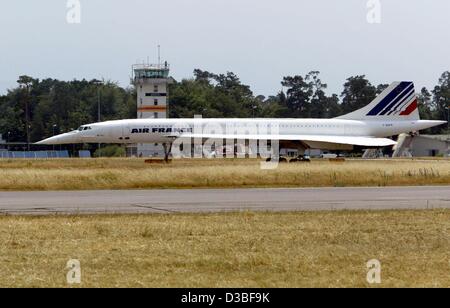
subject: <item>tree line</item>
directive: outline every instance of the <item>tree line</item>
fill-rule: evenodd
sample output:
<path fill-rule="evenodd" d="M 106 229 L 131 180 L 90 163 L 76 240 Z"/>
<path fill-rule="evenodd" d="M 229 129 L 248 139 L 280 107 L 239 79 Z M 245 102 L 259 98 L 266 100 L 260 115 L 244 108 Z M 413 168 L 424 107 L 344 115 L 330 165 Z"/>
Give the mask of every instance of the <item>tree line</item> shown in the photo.
<path fill-rule="evenodd" d="M 366 105 L 386 88 L 388 84 L 374 85 L 363 75 L 349 77 L 344 84 L 341 94 L 326 95 L 327 84 L 322 82 L 319 71 L 313 71 L 305 75 L 289 76 L 283 78 L 282 82 L 283 90 L 272 96 L 267 97 L 255 95 L 248 85 L 243 84 L 237 75 L 231 72 L 224 74 L 216 74 L 197 69 L 192 78 L 174 82 L 170 87 L 170 118 L 188 118 L 200 114 L 207 118 L 216 117 L 257 118 L 332 118 L 358 109 Z M 116 119 L 136 118 L 137 109 L 135 88 L 124 88 L 112 81 L 86 80 L 62 81 L 54 79 L 45 79 L 41 80 L 27 76 L 20 76 L 17 87 L 9 90 L 6 95 L 0 96 L 0 133 L 8 142 L 35 142 L 56 134 L 70 131 L 83 124 Z M 439 79 L 438 84 L 432 89 L 422 88 L 418 94 L 422 119 L 447 119 L 450 102 L 450 72 L 446 71 Z M 439 127 L 432 130 L 433 133 L 444 133 L 447 127 Z"/>

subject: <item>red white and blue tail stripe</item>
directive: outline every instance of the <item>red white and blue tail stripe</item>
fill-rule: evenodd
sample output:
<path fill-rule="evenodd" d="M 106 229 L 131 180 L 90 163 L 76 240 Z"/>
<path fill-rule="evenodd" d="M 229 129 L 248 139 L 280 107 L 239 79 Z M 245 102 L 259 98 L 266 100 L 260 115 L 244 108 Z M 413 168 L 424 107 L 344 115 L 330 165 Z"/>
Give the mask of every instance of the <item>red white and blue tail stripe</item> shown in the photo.
<path fill-rule="evenodd" d="M 417 99 L 413 82 L 401 82 L 395 86 L 394 90 L 385 91 L 388 93 L 382 99 L 366 116 L 377 116 L 394 115 L 407 116 L 409 115 L 418 108 Z"/>
<path fill-rule="evenodd" d="M 394 82 L 373 101 L 370 104 L 363 108 L 347 115 L 340 117 L 342 119 L 366 120 L 371 119 L 375 120 L 382 119 L 411 120 L 419 120 L 420 118 L 418 110 L 418 103 L 414 85 L 414 82 Z"/>

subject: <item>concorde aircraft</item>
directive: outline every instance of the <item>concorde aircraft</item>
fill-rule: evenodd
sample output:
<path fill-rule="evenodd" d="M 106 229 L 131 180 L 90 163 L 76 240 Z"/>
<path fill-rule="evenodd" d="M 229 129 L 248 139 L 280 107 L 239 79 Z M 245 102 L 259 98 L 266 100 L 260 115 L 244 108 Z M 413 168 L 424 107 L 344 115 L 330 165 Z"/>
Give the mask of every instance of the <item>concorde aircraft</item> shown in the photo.
<path fill-rule="evenodd" d="M 390 137 L 405 133 L 414 133 L 446 123 L 446 121 L 440 121 L 420 120 L 417 98 L 413 82 L 394 82 L 368 105 L 363 108 L 348 114 L 332 119 L 180 119 L 139 119 L 121 120 L 90 124 L 81 126 L 78 130 L 49 138 L 37 143 L 39 145 L 70 144 L 83 143 L 113 143 L 118 144 L 159 143 L 164 145 L 167 160 L 171 152 L 172 144 L 178 139 L 223 140 L 273 141 L 278 142 L 280 148 L 297 148 L 302 154 L 306 149 L 339 150 L 351 150 L 356 147 L 363 148 L 373 148 L 391 146 L 397 144 Z"/>

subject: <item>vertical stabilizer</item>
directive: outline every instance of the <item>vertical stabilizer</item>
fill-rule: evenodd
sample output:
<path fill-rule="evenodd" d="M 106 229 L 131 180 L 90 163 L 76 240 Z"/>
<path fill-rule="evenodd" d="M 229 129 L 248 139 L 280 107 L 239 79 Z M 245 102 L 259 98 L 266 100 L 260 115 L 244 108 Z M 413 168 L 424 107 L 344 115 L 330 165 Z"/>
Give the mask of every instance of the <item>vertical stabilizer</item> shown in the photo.
<path fill-rule="evenodd" d="M 370 104 L 363 108 L 356 111 L 340 117 L 337 119 L 358 120 L 420 120 L 420 117 L 418 109 L 418 102 L 413 82 L 394 82 L 385 90 L 373 100 Z"/>

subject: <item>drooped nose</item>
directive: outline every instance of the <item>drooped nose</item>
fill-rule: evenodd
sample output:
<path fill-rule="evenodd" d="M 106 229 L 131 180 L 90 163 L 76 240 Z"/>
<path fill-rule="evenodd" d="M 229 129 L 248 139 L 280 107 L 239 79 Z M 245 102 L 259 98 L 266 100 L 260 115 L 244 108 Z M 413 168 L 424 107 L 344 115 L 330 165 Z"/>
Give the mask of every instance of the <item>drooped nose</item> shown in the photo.
<path fill-rule="evenodd" d="M 67 133 L 51 137 L 36 143 L 34 144 L 39 145 L 51 145 L 70 144 L 81 143 L 81 138 L 79 138 L 78 133 L 71 132 L 73 133 Z"/>

